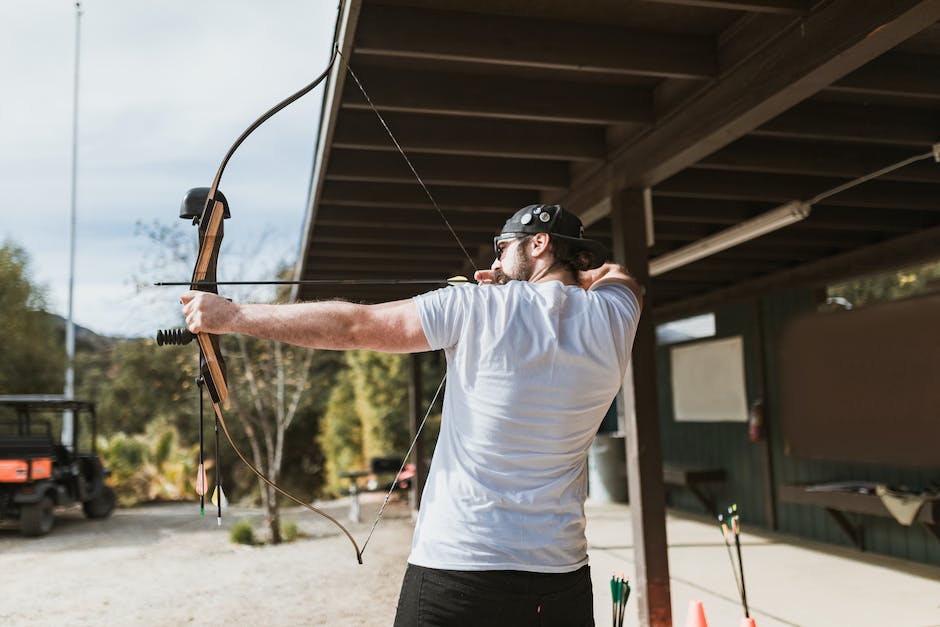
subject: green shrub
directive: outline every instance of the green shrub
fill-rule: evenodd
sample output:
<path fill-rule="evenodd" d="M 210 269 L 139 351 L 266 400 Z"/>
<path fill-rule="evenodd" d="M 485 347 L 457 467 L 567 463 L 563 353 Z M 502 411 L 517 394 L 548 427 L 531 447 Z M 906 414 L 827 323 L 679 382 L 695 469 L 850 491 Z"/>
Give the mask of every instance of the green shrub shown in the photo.
<path fill-rule="evenodd" d="M 283 542 L 293 542 L 299 537 L 299 529 L 297 523 L 292 520 L 282 522 L 281 527 L 281 534 Z"/>
<path fill-rule="evenodd" d="M 252 546 L 256 543 L 253 528 L 250 522 L 245 520 L 241 520 L 234 524 L 230 531 L 230 540 L 234 543 Z"/>
<path fill-rule="evenodd" d="M 119 431 L 106 438 L 100 436 L 98 449 L 104 463 L 111 471 L 111 479 L 120 506 L 131 506 L 148 501 L 170 501 L 192 499 L 195 491 L 194 482 L 196 471 L 197 446 L 183 446 L 176 430 L 165 418 L 156 418 L 147 427 L 145 433 L 127 434 Z"/>

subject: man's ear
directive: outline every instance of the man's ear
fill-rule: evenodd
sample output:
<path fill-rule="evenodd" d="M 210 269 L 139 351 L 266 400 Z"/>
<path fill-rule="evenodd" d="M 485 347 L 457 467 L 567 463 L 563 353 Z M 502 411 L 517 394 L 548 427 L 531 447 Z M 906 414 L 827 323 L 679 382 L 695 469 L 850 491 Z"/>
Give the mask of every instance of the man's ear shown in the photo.
<path fill-rule="evenodd" d="M 536 233 L 531 236 L 532 247 L 531 251 L 531 255 L 536 257 L 541 255 L 548 251 L 550 238 L 549 234 L 545 233 Z"/>

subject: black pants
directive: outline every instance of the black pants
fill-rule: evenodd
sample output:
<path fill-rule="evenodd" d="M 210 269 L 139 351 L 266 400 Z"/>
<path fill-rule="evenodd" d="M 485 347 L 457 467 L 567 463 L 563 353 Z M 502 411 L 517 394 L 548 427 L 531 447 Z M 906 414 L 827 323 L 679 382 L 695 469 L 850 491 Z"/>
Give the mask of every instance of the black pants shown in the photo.
<path fill-rule="evenodd" d="M 398 604 L 395 627 L 467 626 L 532 627 L 586 627 L 594 625 L 592 589 L 589 566 L 569 573 L 537 573 L 517 571 L 456 571 L 432 569 L 409 564 L 404 577 Z"/>

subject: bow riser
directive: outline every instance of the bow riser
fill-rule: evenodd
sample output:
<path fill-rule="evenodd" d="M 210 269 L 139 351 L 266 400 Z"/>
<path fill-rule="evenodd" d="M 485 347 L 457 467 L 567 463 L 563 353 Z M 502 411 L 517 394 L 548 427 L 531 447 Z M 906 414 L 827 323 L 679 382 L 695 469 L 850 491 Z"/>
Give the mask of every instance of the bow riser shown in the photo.
<path fill-rule="evenodd" d="M 201 368 L 203 378 L 214 404 L 218 404 L 227 400 L 228 394 L 225 371 L 225 366 L 218 343 L 217 336 L 201 333 L 196 336 L 199 343 L 202 360 Z"/>
<path fill-rule="evenodd" d="M 190 288 L 195 290 L 218 293 L 215 284 L 217 277 L 217 262 L 224 231 L 225 204 L 215 198 L 215 187 L 209 190 L 204 212 L 199 221 L 199 236 L 200 246 Z M 225 401 L 228 396 L 225 365 L 221 353 L 217 336 L 201 333 L 196 336 L 200 346 L 202 374 L 213 402 L 218 403 Z"/>
<path fill-rule="evenodd" d="M 222 202 L 210 197 L 207 201 L 206 209 L 199 221 L 199 233 L 200 247 L 192 279 L 192 288 L 217 293 L 215 288 L 217 261 L 220 247 L 224 232 L 223 221 L 225 208 Z"/>

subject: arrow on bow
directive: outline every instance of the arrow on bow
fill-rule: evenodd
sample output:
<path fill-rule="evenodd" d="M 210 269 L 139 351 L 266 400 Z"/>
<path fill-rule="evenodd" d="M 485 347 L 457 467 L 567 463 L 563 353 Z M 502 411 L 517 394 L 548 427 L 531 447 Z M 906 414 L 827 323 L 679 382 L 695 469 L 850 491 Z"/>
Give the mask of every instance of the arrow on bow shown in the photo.
<path fill-rule="evenodd" d="M 241 286 L 250 285 L 410 285 L 435 285 L 442 286 L 469 283 L 468 278 L 461 276 L 455 276 L 445 279 L 328 279 L 294 280 L 246 281 L 201 281 L 200 286 L 237 285 Z M 192 282 L 173 281 L 175 282 L 156 282 L 152 285 L 158 287 L 192 285 Z"/>
<path fill-rule="evenodd" d="M 328 65 L 314 81 L 268 110 L 246 129 L 230 148 L 220 165 L 211 187 L 191 189 L 184 200 L 181 217 L 191 218 L 199 228 L 199 251 L 189 286 L 191 290 L 216 293 L 219 284 L 244 284 L 245 282 L 219 282 L 216 277 L 217 261 L 224 230 L 222 221 L 229 217 L 228 204 L 218 187 L 224 170 L 235 151 L 250 134 L 275 114 L 314 89 L 329 75 L 337 58 L 342 58 L 349 73 L 399 152 L 466 257 L 475 270 L 474 261 L 366 91 L 336 45 Z M 238 458 L 267 485 L 288 499 L 328 520 L 343 532 L 355 549 L 358 563 L 363 564 L 363 554 L 398 482 L 393 483 L 364 543 L 361 548 L 349 530 L 332 516 L 281 488 L 250 462 L 234 442 L 222 412 L 221 405 L 228 397 L 226 371 L 217 336 L 204 333 L 194 334 L 182 329 L 157 332 L 157 344 L 186 344 L 194 338 L 198 341 L 200 352 L 200 375 L 209 393 L 218 424 Z M 403 468 L 444 385 L 446 373 L 426 411 L 402 464 Z M 464 277 L 455 277 L 446 281 L 431 281 L 436 284 L 448 284 Z M 415 283 L 424 281 L 412 280 L 392 280 L 398 283 Z M 333 283 L 353 284 L 342 280 Z M 266 282 L 280 284 L 293 282 Z M 201 206 L 201 211 L 193 208 Z"/>

